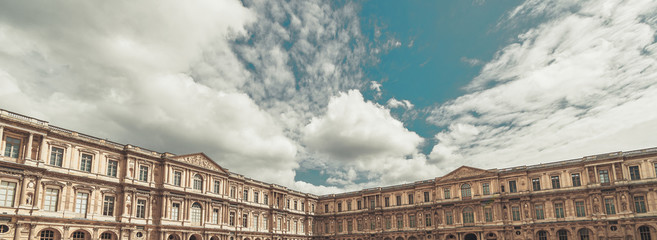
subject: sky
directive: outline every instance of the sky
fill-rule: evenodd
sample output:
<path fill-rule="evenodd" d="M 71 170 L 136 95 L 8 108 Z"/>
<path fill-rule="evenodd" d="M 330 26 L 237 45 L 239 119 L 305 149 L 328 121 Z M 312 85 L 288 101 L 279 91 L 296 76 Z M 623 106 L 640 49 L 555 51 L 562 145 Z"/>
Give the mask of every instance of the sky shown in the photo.
<path fill-rule="evenodd" d="M 437 178 L 463 165 L 489 169 L 538 164 L 611 152 L 657 147 L 657 1 L 623 1 L 519 0 L 497 1 L 476 0 L 468 1 L 331 1 L 309 0 L 87 1 L 34 1 L 0 1 L 0 108 L 49 121 L 53 125 L 126 144 L 177 154 L 203 152 L 223 167 L 248 177 L 310 193 L 328 194 Z"/>

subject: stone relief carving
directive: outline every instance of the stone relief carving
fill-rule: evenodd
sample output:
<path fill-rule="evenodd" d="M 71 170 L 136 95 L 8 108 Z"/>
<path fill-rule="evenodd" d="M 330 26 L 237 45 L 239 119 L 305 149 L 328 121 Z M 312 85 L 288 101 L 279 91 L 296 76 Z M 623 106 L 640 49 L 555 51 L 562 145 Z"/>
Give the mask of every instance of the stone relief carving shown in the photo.
<path fill-rule="evenodd" d="M 174 158 L 174 159 L 194 165 L 212 170 L 217 171 L 222 171 L 221 169 L 217 168 L 215 164 L 210 161 L 213 161 L 207 158 L 202 155 L 191 155 L 193 156 L 189 156 L 180 158 Z"/>

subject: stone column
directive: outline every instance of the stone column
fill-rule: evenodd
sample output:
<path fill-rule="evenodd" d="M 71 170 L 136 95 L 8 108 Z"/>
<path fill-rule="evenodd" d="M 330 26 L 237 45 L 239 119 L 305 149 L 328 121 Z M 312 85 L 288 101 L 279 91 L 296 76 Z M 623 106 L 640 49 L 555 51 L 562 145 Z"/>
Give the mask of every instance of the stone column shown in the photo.
<path fill-rule="evenodd" d="M 46 135 L 43 135 L 42 137 L 40 149 L 40 153 L 38 158 L 40 162 L 47 162 L 47 148 Z"/>
<path fill-rule="evenodd" d="M 29 135 L 27 147 L 27 153 L 26 153 L 24 158 L 25 160 L 30 159 L 31 161 L 32 157 L 31 155 L 32 153 L 33 135 L 35 134 L 31 133 Z"/>
<path fill-rule="evenodd" d="M 3 137 L 4 126 L 0 125 L 0 155 L 4 155 L 4 144 L 2 144 L 3 140 L 4 140 Z"/>

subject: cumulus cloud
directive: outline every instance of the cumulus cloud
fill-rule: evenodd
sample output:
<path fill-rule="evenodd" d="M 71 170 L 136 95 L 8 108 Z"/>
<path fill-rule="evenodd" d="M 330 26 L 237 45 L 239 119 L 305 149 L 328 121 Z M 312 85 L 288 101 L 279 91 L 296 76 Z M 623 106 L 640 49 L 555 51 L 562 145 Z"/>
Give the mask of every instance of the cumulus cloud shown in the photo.
<path fill-rule="evenodd" d="M 358 5 L 351 3 L 335 4 L 319 1 L 229 1 L 201 1 L 193 4 L 171 1 L 62 3 L 46 1 L 1 3 L 0 11 L 0 102 L 4 108 L 48 120 L 53 124 L 97 136 L 156 150 L 178 153 L 205 152 L 221 165 L 235 172 L 262 180 L 316 193 L 335 192 L 337 188 L 314 185 L 294 180 L 295 172 L 306 157 L 312 158 L 299 143 L 300 131 L 314 116 L 323 112 L 330 97 L 341 91 L 361 88 L 368 85 L 361 72 L 362 66 L 377 60 L 368 48 L 385 44 L 371 44 L 361 35 Z"/>
<path fill-rule="evenodd" d="M 657 145 L 654 137 L 646 133 L 657 128 L 657 114 L 652 106 L 657 99 L 657 45 L 655 41 L 657 4 L 653 1 L 606 1 L 603 5 L 596 1 L 528 1 L 511 12 L 505 23 L 513 25 L 526 22 L 527 18 L 548 18 L 545 22 L 519 35 L 517 41 L 500 50 L 492 60 L 484 65 L 482 71 L 467 88 L 470 92 L 433 110 L 430 122 L 447 128 L 435 136 L 437 142 L 430 155 L 431 160 L 443 166 L 456 162 L 483 167 L 502 167 L 552 161 L 608 151 L 628 150 Z"/>
<path fill-rule="evenodd" d="M 382 106 L 364 99 L 360 92 L 356 90 L 352 90 L 345 93 L 341 93 L 330 100 L 325 114 L 314 118 L 304 129 L 304 136 L 303 140 L 308 150 L 326 158 L 325 163 L 336 171 L 330 172 L 329 183 L 349 186 L 356 184 L 360 180 L 368 180 L 368 184 L 398 183 L 402 181 L 416 180 L 422 177 L 430 177 L 429 171 L 434 168 L 427 166 L 426 156 L 418 152 L 418 148 L 423 141 L 421 137 L 405 128 L 402 122 L 392 117 L 389 110 Z"/>

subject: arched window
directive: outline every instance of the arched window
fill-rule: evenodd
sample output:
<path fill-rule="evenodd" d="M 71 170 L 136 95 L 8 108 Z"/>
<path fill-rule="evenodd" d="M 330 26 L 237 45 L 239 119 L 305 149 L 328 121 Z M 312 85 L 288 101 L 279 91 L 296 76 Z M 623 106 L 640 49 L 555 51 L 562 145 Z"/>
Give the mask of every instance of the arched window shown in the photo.
<path fill-rule="evenodd" d="M 112 240 L 113 238 L 113 234 L 109 232 L 105 232 L 101 234 L 100 237 L 101 240 Z"/>
<path fill-rule="evenodd" d="M 194 223 L 200 223 L 201 221 L 201 210 L 202 212 L 201 205 L 198 203 L 194 203 L 191 208 L 191 221 Z"/>
<path fill-rule="evenodd" d="M 86 239 L 86 235 L 85 232 L 79 231 L 75 231 L 77 232 L 73 232 L 72 237 L 73 240 L 82 240 Z"/>
<path fill-rule="evenodd" d="M 640 228 L 639 226 L 639 230 L 640 238 L 642 240 L 652 240 L 651 235 L 650 228 L 647 226 L 641 226 Z"/>
<path fill-rule="evenodd" d="M 579 230 L 578 233 L 580 240 L 590 240 L 589 234 L 589 230 L 585 228 L 583 228 Z"/>
<path fill-rule="evenodd" d="M 545 240 L 549 239 L 547 237 L 547 232 L 545 231 L 539 231 L 538 234 L 538 240 Z"/>
<path fill-rule="evenodd" d="M 474 218 L 473 209 L 469 207 L 467 207 L 463 209 L 463 223 L 474 223 Z"/>
<path fill-rule="evenodd" d="M 56 240 L 55 233 L 54 231 L 50 230 L 42 230 L 40 234 L 40 240 Z"/>
<path fill-rule="evenodd" d="M 198 190 L 202 190 L 203 181 L 202 177 L 198 174 L 197 173 L 194 177 L 193 182 L 193 189 Z"/>
<path fill-rule="evenodd" d="M 562 229 L 557 232 L 558 239 L 561 240 L 568 240 L 568 233 L 567 231 Z"/>
<path fill-rule="evenodd" d="M 461 194 L 462 198 L 470 198 L 471 196 L 471 188 L 469 184 L 463 184 L 461 187 Z"/>

